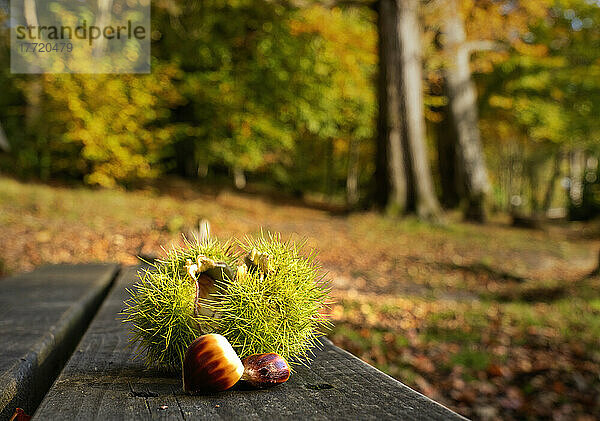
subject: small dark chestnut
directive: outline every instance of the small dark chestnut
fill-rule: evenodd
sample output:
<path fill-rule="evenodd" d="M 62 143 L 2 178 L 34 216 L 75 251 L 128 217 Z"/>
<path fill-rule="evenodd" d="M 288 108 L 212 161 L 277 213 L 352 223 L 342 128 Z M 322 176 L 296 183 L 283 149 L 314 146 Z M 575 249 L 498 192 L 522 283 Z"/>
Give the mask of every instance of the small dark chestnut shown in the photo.
<path fill-rule="evenodd" d="M 273 386 L 287 381 L 290 376 L 290 367 L 283 357 L 275 353 L 267 353 L 263 354 L 254 354 L 247 357 L 242 361 L 244 367 L 244 371 L 242 375 L 241 380 L 245 381 L 251 385 L 258 388 L 263 388 Z"/>

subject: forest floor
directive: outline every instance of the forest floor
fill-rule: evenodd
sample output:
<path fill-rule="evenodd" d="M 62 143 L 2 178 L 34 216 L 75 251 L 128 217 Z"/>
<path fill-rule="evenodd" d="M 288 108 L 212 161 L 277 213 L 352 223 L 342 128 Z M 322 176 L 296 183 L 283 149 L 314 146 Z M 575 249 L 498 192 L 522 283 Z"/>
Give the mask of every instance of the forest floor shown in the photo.
<path fill-rule="evenodd" d="M 210 222 L 213 235 L 224 238 L 269 230 L 306 239 L 309 247 L 316 247 L 333 283 L 331 316 L 336 327 L 327 335 L 337 344 L 417 390 L 464 415 L 476 419 L 512 419 L 535 418 L 592 420 L 600 417 L 600 277 L 590 274 L 597 264 L 600 241 L 600 223 L 552 225 L 536 231 L 509 227 L 508 219 L 499 215 L 483 226 L 461 222 L 458 215 L 448 215 L 447 225 L 431 226 L 410 218 L 398 220 L 371 212 L 344 214 L 294 201 L 207 188 L 174 179 L 143 190 L 131 192 L 63 187 L 24 183 L 0 176 L 0 273 L 7 274 L 30 270 L 43 263 L 62 262 L 117 261 L 126 264 L 136 264 L 138 255 L 161 255 L 161 247 L 180 241 L 180 233 L 192 231 L 203 217 Z"/>

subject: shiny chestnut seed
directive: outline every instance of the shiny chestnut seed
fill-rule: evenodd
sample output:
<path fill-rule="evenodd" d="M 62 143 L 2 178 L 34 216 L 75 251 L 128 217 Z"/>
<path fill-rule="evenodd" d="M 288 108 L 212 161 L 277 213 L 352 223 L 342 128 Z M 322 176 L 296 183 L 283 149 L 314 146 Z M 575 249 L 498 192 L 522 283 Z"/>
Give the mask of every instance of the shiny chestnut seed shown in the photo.
<path fill-rule="evenodd" d="M 273 386 L 287 381 L 290 376 L 290 367 L 284 358 L 275 353 L 267 353 L 263 354 L 255 354 L 247 357 L 243 360 L 244 370 L 241 379 L 247 382 L 251 385 L 255 387 L 261 388 Z"/>
<path fill-rule="evenodd" d="M 189 346 L 184 356 L 183 369 L 183 390 L 190 393 L 214 392 L 221 391 L 231 388 L 242 376 L 244 367 L 241 361 L 226 338 L 217 334 L 208 334 L 199 337 Z"/>

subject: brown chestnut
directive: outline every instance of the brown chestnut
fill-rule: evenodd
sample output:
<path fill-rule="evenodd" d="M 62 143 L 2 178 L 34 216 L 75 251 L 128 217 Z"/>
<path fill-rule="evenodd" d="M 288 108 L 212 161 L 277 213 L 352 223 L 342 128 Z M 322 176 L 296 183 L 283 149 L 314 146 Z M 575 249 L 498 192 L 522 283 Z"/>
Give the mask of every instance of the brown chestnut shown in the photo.
<path fill-rule="evenodd" d="M 183 390 L 190 393 L 222 391 L 231 388 L 241 377 L 244 371 L 244 367 L 241 361 L 226 338 L 217 334 L 208 334 L 199 337 L 189 346 L 184 356 L 183 369 Z"/>
<path fill-rule="evenodd" d="M 247 357 L 243 360 L 244 371 L 241 378 L 243 380 L 255 387 L 261 388 L 273 386 L 287 381 L 290 376 L 290 367 L 283 357 L 275 353 L 266 353 L 264 354 L 254 354 Z"/>

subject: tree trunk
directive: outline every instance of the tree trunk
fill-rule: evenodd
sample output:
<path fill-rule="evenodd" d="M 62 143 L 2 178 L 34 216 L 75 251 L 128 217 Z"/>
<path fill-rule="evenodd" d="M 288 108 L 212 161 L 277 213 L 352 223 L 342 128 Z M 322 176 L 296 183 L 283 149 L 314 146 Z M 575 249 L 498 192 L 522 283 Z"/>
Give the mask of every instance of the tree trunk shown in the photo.
<path fill-rule="evenodd" d="M 346 184 L 346 202 L 349 207 L 354 207 L 358 203 L 359 197 L 358 185 L 359 179 L 359 142 L 352 138 L 349 142 L 347 171 Z"/>
<path fill-rule="evenodd" d="M 110 22 L 113 5 L 113 0 L 98 0 L 97 5 L 98 6 L 97 19 L 95 25 L 100 28 L 106 28 Z M 102 58 L 105 53 L 106 48 L 107 44 L 107 40 L 105 37 L 101 37 L 94 42 L 93 54 L 95 58 Z"/>
<path fill-rule="evenodd" d="M 458 11 L 457 0 L 449 0 L 443 24 L 443 30 L 445 37 L 444 48 L 448 61 L 445 72 L 451 121 L 453 122 L 457 134 L 456 149 L 467 207 L 465 215 L 467 219 L 481 222 L 485 220 L 485 197 L 489 189 L 487 171 L 483 154 L 478 123 L 478 119 L 476 89 L 471 77 L 470 64 L 470 50 L 465 46 L 466 36 L 463 21 Z"/>
<path fill-rule="evenodd" d="M 458 174 L 456 168 L 456 137 L 451 120 L 451 115 L 447 106 L 443 108 L 445 116 L 441 123 L 436 124 L 437 134 L 436 138 L 438 159 L 438 163 L 441 191 L 441 201 L 443 206 L 448 209 L 452 209 L 458 207 L 460 203 Z"/>
<path fill-rule="evenodd" d="M 237 189 L 240 190 L 244 189 L 246 186 L 246 177 L 243 169 L 237 166 L 236 165 L 233 169 L 234 184 Z"/>
<path fill-rule="evenodd" d="M 41 113 L 41 98 L 43 89 L 42 82 L 42 75 L 32 75 L 31 78 L 26 85 L 26 89 L 24 93 L 26 101 L 25 118 L 25 125 L 27 130 L 31 133 L 37 124 Z M 36 4 L 36 0 L 25 0 L 23 6 L 25 19 L 28 25 L 34 27 L 39 26 Z M 29 70 L 33 73 L 35 73 L 35 66 L 30 63 L 29 66 L 30 66 Z"/>
<path fill-rule="evenodd" d="M 562 155 L 560 151 L 557 151 L 554 158 L 554 162 L 552 172 L 544 197 L 542 207 L 543 212 L 547 213 L 551 206 L 554 194 L 556 182 L 560 176 L 560 170 L 562 159 Z"/>
<path fill-rule="evenodd" d="M 9 152 L 10 150 L 10 145 L 7 139 L 1 123 L 0 124 L 0 151 Z"/>
<path fill-rule="evenodd" d="M 174 144 L 174 154 L 176 164 L 176 168 L 179 174 L 184 177 L 191 178 L 198 176 L 198 163 L 196 157 L 195 148 L 196 146 L 193 138 L 187 138 Z"/>
<path fill-rule="evenodd" d="M 569 172 L 570 180 L 568 192 L 569 194 L 569 199 L 571 206 L 577 207 L 581 206 L 583 199 L 583 181 L 585 165 L 585 153 L 583 149 L 579 148 L 575 148 L 570 152 L 569 161 L 569 166 L 570 170 Z"/>
<path fill-rule="evenodd" d="M 323 179 L 324 191 L 328 198 L 330 199 L 333 193 L 334 181 L 334 150 L 333 139 L 328 139 L 326 143 L 324 169 L 324 181 Z"/>
<path fill-rule="evenodd" d="M 441 211 L 434 190 L 427 153 L 424 114 L 422 71 L 421 40 L 421 30 L 418 17 L 419 0 L 397 0 L 398 15 L 397 32 L 399 40 L 401 54 L 400 65 L 402 93 L 402 114 L 404 118 L 404 130 L 406 142 L 406 152 L 409 159 L 414 191 L 415 208 L 419 217 L 427 219 L 439 219 Z"/>
<path fill-rule="evenodd" d="M 380 206 L 399 212 L 405 211 L 407 204 L 407 186 L 405 160 L 402 143 L 402 123 L 400 111 L 400 94 L 399 53 L 398 35 L 396 24 L 398 15 L 395 0 L 379 0 L 378 5 L 379 64 L 378 102 L 379 106 L 377 148 L 376 183 L 376 200 Z"/>

